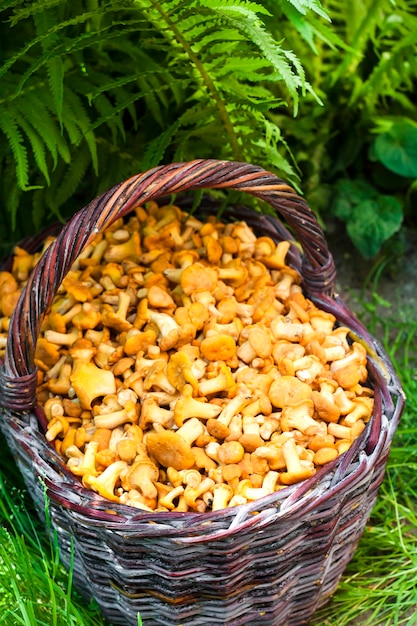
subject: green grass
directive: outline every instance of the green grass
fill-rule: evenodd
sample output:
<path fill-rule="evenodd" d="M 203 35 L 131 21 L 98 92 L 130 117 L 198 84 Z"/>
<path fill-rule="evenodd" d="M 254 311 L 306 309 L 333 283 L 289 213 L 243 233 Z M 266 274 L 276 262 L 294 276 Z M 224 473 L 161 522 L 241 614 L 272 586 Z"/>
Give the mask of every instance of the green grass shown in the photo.
<path fill-rule="evenodd" d="M 385 477 L 367 528 L 332 600 L 316 614 L 311 626 L 417 626 L 417 421 L 417 353 L 415 346 L 417 323 L 406 311 L 392 319 L 387 308 L 382 316 L 373 303 L 362 306 L 369 329 L 384 342 L 400 376 L 407 396 L 406 408 L 394 439 Z M 67 573 L 59 563 L 57 546 L 48 542 L 11 458 L 4 449 L 6 444 L 1 440 L 2 452 L 0 461 L 0 625 L 105 626 L 106 622 L 101 618 L 95 603 L 88 605 L 72 587 L 71 572 Z"/>
<path fill-rule="evenodd" d="M 97 606 L 87 604 L 72 587 L 72 573 L 66 571 L 60 563 L 57 542 L 49 542 L 14 465 L 13 459 L 7 454 L 6 445 L 2 437 L 0 443 L 2 451 L 0 467 L 0 625 L 9 626 L 100 626 L 105 623 L 100 614 Z"/>

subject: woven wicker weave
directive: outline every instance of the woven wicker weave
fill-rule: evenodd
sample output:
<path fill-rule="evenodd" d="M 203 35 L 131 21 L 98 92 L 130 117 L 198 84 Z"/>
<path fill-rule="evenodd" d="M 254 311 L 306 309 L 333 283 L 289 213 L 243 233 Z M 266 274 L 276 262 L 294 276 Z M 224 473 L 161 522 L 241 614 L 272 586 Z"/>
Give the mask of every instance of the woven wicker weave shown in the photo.
<path fill-rule="evenodd" d="M 389 449 L 403 406 L 403 393 L 386 353 L 334 292 L 335 268 L 323 234 L 307 204 L 285 182 L 256 166 L 208 159 L 154 168 L 110 189 L 75 215 L 38 263 L 11 319 L 5 360 L 0 372 L 2 416 L 1 426 L 41 517 L 44 517 L 44 496 L 46 484 L 52 528 L 58 535 L 63 563 L 70 565 L 72 544 L 75 552 L 74 583 L 86 597 L 94 597 L 112 624 L 136 625 L 138 611 L 145 625 L 295 625 L 307 624 L 315 610 L 329 599 L 354 551 L 374 503 L 384 472 Z M 290 263 L 302 272 L 304 294 L 351 329 L 353 336 L 367 346 L 375 401 L 374 413 L 366 428 L 350 449 L 309 479 L 247 505 L 204 514 L 186 513 L 149 513 L 107 501 L 82 486 L 63 466 L 62 461 L 43 437 L 44 427 L 35 407 L 36 372 L 34 366 L 34 351 L 43 315 L 73 262 L 95 235 L 140 204 L 166 195 L 203 188 L 233 188 L 264 199 L 283 217 L 302 245 L 303 255 L 295 245 L 290 252 Z M 276 241 L 292 236 L 277 218 L 235 208 L 226 218 L 245 218 L 259 235 L 273 236 Z"/>

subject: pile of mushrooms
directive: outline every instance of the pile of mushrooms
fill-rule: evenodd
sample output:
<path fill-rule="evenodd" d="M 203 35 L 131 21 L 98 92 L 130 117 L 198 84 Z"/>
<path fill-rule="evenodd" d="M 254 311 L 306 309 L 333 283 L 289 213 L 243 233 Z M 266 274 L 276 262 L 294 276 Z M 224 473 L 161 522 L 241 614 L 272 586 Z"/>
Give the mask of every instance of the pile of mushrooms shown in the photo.
<path fill-rule="evenodd" d="M 202 512 L 245 504 L 310 477 L 349 448 L 373 413 L 373 391 L 368 383 L 366 348 L 349 338 L 349 329 L 337 324 L 334 316 L 319 309 L 303 295 L 300 275 L 285 262 L 290 242 L 276 243 L 268 237 L 257 237 L 244 221 L 225 224 L 212 217 L 203 222 L 173 206 L 161 206 L 151 202 L 110 226 L 81 254 L 62 283 L 44 319 L 36 351 L 38 374 L 37 399 L 49 423 L 45 436 L 83 485 L 108 499 L 149 511 L 185 511 Z M 24 284 L 43 251 L 33 255 L 16 246 L 12 270 L 0 272 L 0 357 L 4 355 L 9 319 Z"/>

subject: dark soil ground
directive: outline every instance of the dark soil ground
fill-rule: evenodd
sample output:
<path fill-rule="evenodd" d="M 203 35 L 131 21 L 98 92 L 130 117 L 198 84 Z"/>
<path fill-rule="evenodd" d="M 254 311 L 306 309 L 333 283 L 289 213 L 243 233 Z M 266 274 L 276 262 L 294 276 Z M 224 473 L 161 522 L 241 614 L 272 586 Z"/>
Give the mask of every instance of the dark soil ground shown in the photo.
<path fill-rule="evenodd" d="M 405 231 L 402 243 L 402 251 L 395 257 L 393 253 L 390 258 L 369 261 L 363 258 L 352 245 L 344 232 L 338 232 L 335 227 L 333 231 L 326 233 L 329 248 L 334 258 L 337 269 L 336 289 L 339 295 L 343 298 L 350 309 L 357 312 L 363 312 L 364 306 L 371 311 L 375 310 L 380 317 L 400 321 L 417 321 L 417 231 Z M 379 273 L 375 266 L 379 261 L 381 269 Z"/>

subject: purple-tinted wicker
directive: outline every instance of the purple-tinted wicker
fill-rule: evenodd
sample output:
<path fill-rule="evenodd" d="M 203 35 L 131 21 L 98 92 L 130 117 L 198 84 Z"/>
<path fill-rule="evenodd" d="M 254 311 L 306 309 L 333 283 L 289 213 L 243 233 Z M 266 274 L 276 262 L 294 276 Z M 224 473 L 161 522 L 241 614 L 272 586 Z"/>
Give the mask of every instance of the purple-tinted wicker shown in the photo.
<path fill-rule="evenodd" d="M 2 416 L 1 426 L 41 517 L 44 517 L 45 485 L 53 530 L 58 534 L 62 560 L 68 567 L 74 547 L 74 583 L 86 597 L 94 597 L 112 624 L 136 625 L 138 611 L 145 625 L 244 625 L 299 626 L 308 622 L 317 608 L 325 603 L 335 590 L 342 573 L 351 558 L 372 509 L 384 472 L 389 449 L 404 403 L 402 390 L 386 353 L 334 292 L 335 268 L 322 231 L 307 204 L 285 182 L 258 167 L 247 164 L 212 160 L 198 160 L 158 167 L 113 187 L 79 211 L 61 232 L 38 263 L 11 319 L 5 360 L 0 370 Z M 346 452 L 311 478 L 247 505 L 204 514 L 184 513 L 151 513 L 110 502 L 82 487 L 78 480 L 63 467 L 62 462 L 43 436 L 43 426 L 35 407 L 36 371 L 34 365 L 34 350 L 42 319 L 62 280 L 77 257 L 98 233 L 141 203 L 168 195 L 203 188 L 230 188 L 244 191 L 266 201 L 289 225 L 302 247 L 291 246 L 290 261 L 302 274 L 305 294 L 351 329 L 352 335 L 367 346 L 376 410 L 363 433 Z M 239 208 L 223 214 L 229 218 L 246 219 L 259 235 L 270 235 L 278 241 L 292 236 L 278 218 Z"/>

